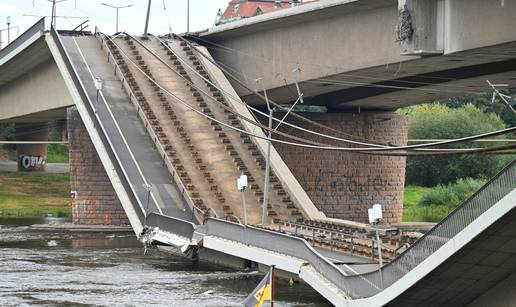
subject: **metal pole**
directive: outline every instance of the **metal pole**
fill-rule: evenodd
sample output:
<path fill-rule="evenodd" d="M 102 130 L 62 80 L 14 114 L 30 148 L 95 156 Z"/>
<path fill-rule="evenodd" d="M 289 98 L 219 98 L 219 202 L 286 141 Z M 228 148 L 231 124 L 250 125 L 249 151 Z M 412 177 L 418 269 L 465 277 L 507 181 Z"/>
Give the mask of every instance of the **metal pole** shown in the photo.
<path fill-rule="evenodd" d="M 379 270 L 381 282 L 381 288 L 384 289 L 383 278 L 382 270 L 383 262 L 381 248 L 381 241 L 380 241 L 378 229 L 376 227 L 376 237 L 378 250 L 379 264 Z"/>
<path fill-rule="evenodd" d="M 148 32 L 148 27 L 150 14 L 151 4 L 152 0 L 149 0 L 148 2 L 148 6 L 146 20 L 144 32 L 144 36 L 147 36 Z"/>
<path fill-rule="evenodd" d="M 56 6 L 56 2 L 55 0 L 51 1 L 53 2 L 52 11 L 51 23 L 54 28 L 55 30 L 56 28 L 55 16 Z"/>
<path fill-rule="evenodd" d="M 275 265 L 272 265 L 271 276 L 271 302 L 270 306 L 273 307 L 274 307 L 275 297 Z"/>
<path fill-rule="evenodd" d="M 245 189 L 243 189 L 241 193 L 242 193 L 243 208 L 244 218 L 244 225 L 247 226 L 247 213 L 246 208 L 245 193 Z"/>
<path fill-rule="evenodd" d="M 189 31 L 190 25 L 190 0 L 187 0 L 187 33 L 191 32 Z"/>
<path fill-rule="evenodd" d="M 10 44 L 10 30 L 11 18 L 9 15 L 7 18 L 7 27 L 8 45 Z"/>
<path fill-rule="evenodd" d="M 266 165 L 265 173 L 264 194 L 264 198 L 262 208 L 262 225 L 267 225 L 267 212 L 269 200 L 270 182 L 270 163 L 271 147 L 271 143 L 270 139 L 273 137 L 271 132 L 273 123 L 272 120 L 274 109 L 275 108 L 271 108 L 266 89 L 263 83 L 263 89 L 266 100 L 267 106 L 269 113 L 269 119 L 268 126 L 269 130 L 268 133 Z M 257 79 L 256 82 L 259 83 L 262 79 Z"/>
<path fill-rule="evenodd" d="M 112 8 L 116 10 L 115 17 L 116 15 L 116 29 L 115 33 L 118 33 L 119 31 L 119 9 L 129 8 L 133 6 L 134 5 L 118 6 L 114 6 L 109 4 L 103 3 L 100 4 L 111 8 Z"/>
<path fill-rule="evenodd" d="M 118 33 L 119 31 L 118 32 L 119 26 L 118 28 L 119 24 L 119 9 L 117 6 L 116 11 L 116 32 L 114 33 Z"/>

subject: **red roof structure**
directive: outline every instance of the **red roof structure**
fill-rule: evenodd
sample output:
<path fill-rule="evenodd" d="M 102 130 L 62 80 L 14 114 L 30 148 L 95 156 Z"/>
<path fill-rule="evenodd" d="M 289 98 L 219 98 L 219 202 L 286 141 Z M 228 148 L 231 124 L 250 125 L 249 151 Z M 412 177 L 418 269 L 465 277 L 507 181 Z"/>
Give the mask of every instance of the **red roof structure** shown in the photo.
<path fill-rule="evenodd" d="M 219 14 L 216 24 L 226 23 L 238 20 L 268 13 L 292 7 L 293 3 L 304 4 L 310 2 L 319 1 L 317 0 L 294 1 L 290 0 L 233 0 L 229 2 L 228 6 L 222 15 Z"/>

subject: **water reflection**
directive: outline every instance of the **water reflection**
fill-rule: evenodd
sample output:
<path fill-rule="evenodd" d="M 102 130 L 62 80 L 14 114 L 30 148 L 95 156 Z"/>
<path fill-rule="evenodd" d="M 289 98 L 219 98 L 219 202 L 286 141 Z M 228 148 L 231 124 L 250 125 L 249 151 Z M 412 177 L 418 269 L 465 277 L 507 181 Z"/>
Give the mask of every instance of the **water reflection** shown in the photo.
<path fill-rule="evenodd" d="M 239 306 L 239 302 L 254 288 L 262 276 L 255 272 L 238 272 L 207 264 L 195 264 L 187 259 L 153 250 L 144 257 L 142 247 L 131 234 L 66 233 L 33 231 L 25 225 L 43 222 L 39 220 L 0 220 L 0 306 L 40 305 L 45 306 L 139 306 L 146 305 L 169 306 Z M 280 281 L 276 291 L 279 301 L 278 306 L 329 306 L 315 291 L 299 284 L 292 287 Z M 209 296 L 206 291 L 214 291 Z"/>

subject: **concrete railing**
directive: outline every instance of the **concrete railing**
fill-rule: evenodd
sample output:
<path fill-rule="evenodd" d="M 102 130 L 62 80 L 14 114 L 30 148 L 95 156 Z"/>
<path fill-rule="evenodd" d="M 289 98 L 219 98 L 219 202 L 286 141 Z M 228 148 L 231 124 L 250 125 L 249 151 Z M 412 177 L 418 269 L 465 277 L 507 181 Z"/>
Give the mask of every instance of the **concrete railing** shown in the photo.
<path fill-rule="evenodd" d="M 17 48 L 23 45 L 33 36 L 38 34 L 43 35 L 45 28 L 45 18 L 42 18 L 37 22 L 21 35 L 4 48 L 0 50 L 0 61 L 3 57 Z"/>
<path fill-rule="evenodd" d="M 146 217 L 146 222 L 147 226 L 157 227 L 161 230 L 186 238 L 190 240 L 193 236 L 193 234 L 196 228 L 196 225 L 190 222 L 180 219 L 176 218 L 155 213 L 151 213 Z"/>
<path fill-rule="evenodd" d="M 355 297 L 354 293 L 350 293 L 346 290 L 354 288 L 349 282 L 357 283 L 348 279 L 347 274 L 318 252 L 304 239 L 289 235 L 250 226 L 246 226 L 217 219 L 209 219 L 207 223 L 207 235 L 218 237 L 238 242 L 242 244 L 255 247 L 301 259 L 311 264 L 315 270 L 334 284 L 342 289 L 352 297 Z M 370 288 L 376 286 L 363 279 L 359 281 L 361 288 Z"/>

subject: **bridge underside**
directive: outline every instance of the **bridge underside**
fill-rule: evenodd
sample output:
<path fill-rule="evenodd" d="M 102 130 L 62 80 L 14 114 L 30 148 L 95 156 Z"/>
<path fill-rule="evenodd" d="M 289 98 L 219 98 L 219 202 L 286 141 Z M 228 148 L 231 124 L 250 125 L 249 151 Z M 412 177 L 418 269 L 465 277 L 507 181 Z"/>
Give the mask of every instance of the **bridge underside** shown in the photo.
<path fill-rule="evenodd" d="M 516 208 L 512 210 L 465 246 L 461 251 L 454 255 L 429 274 L 391 302 L 388 306 L 465 306 L 471 303 L 476 299 L 487 293 L 490 289 L 494 288 L 504 280 L 516 272 Z M 491 296 L 492 300 L 490 306 L 504 306 L 495 304 L 496 298 Z"/>
<path fill-rule="evenodd" d="M 495 83 L 512 84 L 516 79 L 516 42 L 504 44 L 471 50 L 443 56 L 431 56 L 409 61 L 393 63 L 355 71 L 332 75 L 306 81 L 300 83 L 301 91 L 305 94 L 304 99 L 306 104 L 326 106 L 330 110 L 362 109 L 391 110 L 420 103 L 437 101 L 455 97 L 480 94 L 492 91 L 485 80 Z M 267 90 L 277 102 L 290 103 L 298 97 L 292 96 L 296 88 L 291 85 Z M 263 104 L 263 101 L 253 94 L 244 94 L 243 99 L 252 104 Z"/>
<path fill-rule="evenodd" d="M 516 77 L 516 36 L 514 32 L 516 5 L 507 1 L 489 0 L 401 0 L 397 1 L 363 0 L 332 0 L 317 2 L 216 27 L 195 34 L 193 38 L 210 50 L 216 60 L 253 90 L 263 90 L 254 81 L 259 77 L 273 100 L 283 103 L 290 103 L 298 97 L 294 82 L 298 81 L 307 104 L 325 106 L 330 110 L 362 109 L 391 110 L 410 105 L 460 96 L 489 92 L 486 80 L 512 84 Z M 400 11 L 406 4 L 411 17 L 409 25 L 413 31 L 411 37 L 396 41 L 395 29 L 400 26 Z M 244 88 L 233 83 L 240 96 L 250 104 L 263 105 L 263 101 Z"/>

